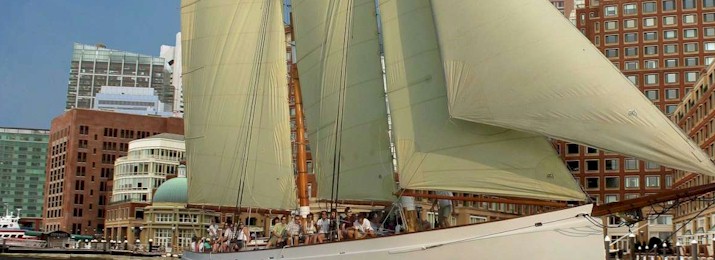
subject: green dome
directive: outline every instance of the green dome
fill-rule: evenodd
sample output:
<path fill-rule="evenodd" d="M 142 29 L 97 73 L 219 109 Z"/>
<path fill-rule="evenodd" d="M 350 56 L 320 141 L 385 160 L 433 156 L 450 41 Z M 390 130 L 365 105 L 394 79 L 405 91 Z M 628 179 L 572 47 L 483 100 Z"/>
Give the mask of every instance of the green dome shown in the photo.
<path fill-rule="evenodd" d="M 160 202 L 161 203 L 188 203 L 188 191 L 187 178 L 176 177 L 169 180 L 160 185 L 160 186 L 156 191 L 153 198 L 154 203 Z"/>

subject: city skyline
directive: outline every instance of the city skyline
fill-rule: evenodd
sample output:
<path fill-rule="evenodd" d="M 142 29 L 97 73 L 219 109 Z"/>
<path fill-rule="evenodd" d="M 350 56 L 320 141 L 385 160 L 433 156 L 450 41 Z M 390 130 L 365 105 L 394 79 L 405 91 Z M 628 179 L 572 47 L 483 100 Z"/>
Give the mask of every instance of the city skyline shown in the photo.
<path fill-rule="evenodd" d="M 0 126 L 7 127 L 49 129 L 51 120 L 64 112 L 68 79 L 73 43 L 91 44 L 104 43 L 108 48 L 119 49 L 158 57 L 161 45 L 175 45 L 175 34 L 179 31 L 179 1 L 145 1 L 133 0 L 119 2 L 98 2 L 82 1 L 62 2 L 40 1 L 8 1 L 4 3 L 5 14 L 0 20 L 0 63 L 0 106 L 0 110 L 14 112 L 0 114 Z"/>

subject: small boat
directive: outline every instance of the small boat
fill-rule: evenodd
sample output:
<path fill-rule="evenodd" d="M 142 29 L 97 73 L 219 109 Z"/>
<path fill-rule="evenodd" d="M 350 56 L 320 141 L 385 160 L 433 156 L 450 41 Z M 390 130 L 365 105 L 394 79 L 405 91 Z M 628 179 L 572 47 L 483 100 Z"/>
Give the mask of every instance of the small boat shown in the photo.
<path fill-rule="evenodd" d="M 19 247 L 42 248 L 46 246 L 46 241 L 40 240 L 33 236 L 26 235 L 26 230 L 22 229 L 19 224 L 20 214 L 19 208 L 16 216 L 6 208 L 5 216 L 0 217 L 0 246 L 3 245 L 9 247 Z"/>

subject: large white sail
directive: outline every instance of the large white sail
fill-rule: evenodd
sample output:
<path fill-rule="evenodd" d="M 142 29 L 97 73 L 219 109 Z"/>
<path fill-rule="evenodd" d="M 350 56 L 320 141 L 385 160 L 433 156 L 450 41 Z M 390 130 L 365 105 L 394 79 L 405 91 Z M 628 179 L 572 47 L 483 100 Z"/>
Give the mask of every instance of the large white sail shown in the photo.
<path fill-rule="evenodd" d="M 380 6 L 384 36 L 387 84 L 396 142 L 401 187 L 412 189 L 437 189 L 554 200 L 583 200 L 585 196 L 549 142 L 542 136 L 451 118 L 448 112 L 448 101 L 439 49 L 429 0 L 392 1 L 382 0 Z M 454 27 L 472 27 L 469 22 Z"/>
<path fill-rule="evenodd" d="M 393 201 L 395 188 L 389 143 L 387 116 L 381 67 L 375 5 L 374 0 L 333 1 L 329 0 L 293 1 L 294 30 L 296 34 L 297 58 L 309 137 L 311 144 L 314 167 L 318 183 L 318 196 L 325 199 L 370 200 Z"/>
<path fill-rule="evenodd" d="M 551 136 L 556 138 L 609 150 L 679 169 L 714 175 L 715 167 L 706 154 L 669 120 L 583 36 L 546 1 L 500 0 L 482 1 L 432 1 L 433 13 L 448 90 L 450 114 L 456 118 Z"/>
<path fill-rule="evenodd" d="M 189 176 L 189 203 L 201 205 L 236 206 L 272 209 L 295 209 L 296 199 L 294 178 L 291 162 L 288 97 L 286 74 L 285 43 L 281 1 L 219 0 L 205 1 L 183 0 L 182 7 L 183 57 L 186 141 Z"/>

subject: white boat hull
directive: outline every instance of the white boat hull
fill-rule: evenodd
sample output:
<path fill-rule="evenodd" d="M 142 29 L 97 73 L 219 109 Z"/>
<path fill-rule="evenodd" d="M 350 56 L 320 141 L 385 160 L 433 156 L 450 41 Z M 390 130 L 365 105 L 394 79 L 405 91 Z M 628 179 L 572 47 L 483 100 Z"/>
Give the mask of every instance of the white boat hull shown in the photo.
<path fill-rule="evenodd" d="M 0 246 L 4 245 L 8 247 L 13 247 L 34 248 L 45 248 L 46 246 L 46 241 L 34 239 L 22 238 L 0 238 Z"/>
<path fill-rule="evenodd" d="M 187 260 L 258 259 L 354 259 L 358 260 L 397 259 L 417 260 L 422 259 L 498 259 L 502 260 L 545 259 L 553 260 L 562 259 L 605 259 L 605 251 L 603 243 L 604 236 L 601 228 L 595 225 L 581 214 L 591 214 L 592 204 L 574 208 L 502 221 L 437 230 L 370 239 L 277 249 L 215 254 L 184 252 L 182 258 Z"/>

